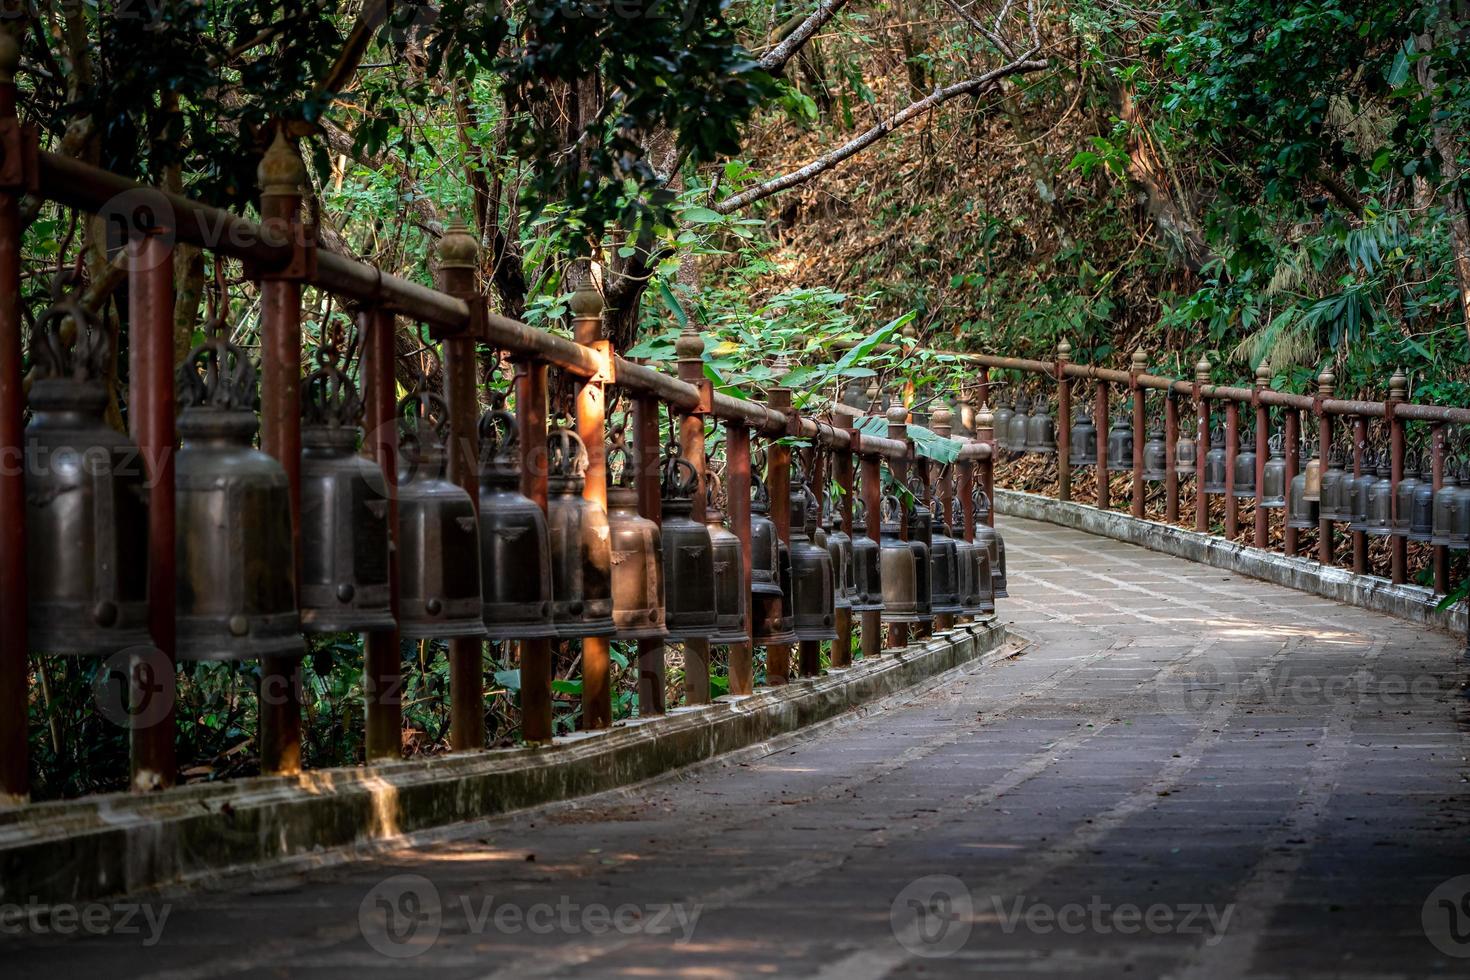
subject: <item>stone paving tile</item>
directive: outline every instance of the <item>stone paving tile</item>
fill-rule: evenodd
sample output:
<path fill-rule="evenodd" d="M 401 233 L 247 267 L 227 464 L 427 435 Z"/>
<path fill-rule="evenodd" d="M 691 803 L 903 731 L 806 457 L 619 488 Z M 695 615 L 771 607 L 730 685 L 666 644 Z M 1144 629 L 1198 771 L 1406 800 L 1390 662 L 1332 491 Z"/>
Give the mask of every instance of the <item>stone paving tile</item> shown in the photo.
<path fill-rule="evenodd" d="M 834 977 L 1413 977 L 1470 974 L 1470 939 L 1457 943 L 1442 921 L 1432 944 L 1423 917 L 1447 913 L 1428 898 L 1443 883 L 1470 872 L 1464 665 L 1454 640 L 1387 618 L 1060 528 L 1012 520 L 1003 524 L 1013 585 L 1001 615 L 1033 642 L 1021 657 L 959 676 L 902 706 L 848 721 L 762 757 L 725 760 L 634 788 L 464 827 L 455 837 L 353 863 L 157 898 L 172 907 L 159 943 L 144 947 L 138 937 L 0 936 L 8 976 L 315 977 Z"/>

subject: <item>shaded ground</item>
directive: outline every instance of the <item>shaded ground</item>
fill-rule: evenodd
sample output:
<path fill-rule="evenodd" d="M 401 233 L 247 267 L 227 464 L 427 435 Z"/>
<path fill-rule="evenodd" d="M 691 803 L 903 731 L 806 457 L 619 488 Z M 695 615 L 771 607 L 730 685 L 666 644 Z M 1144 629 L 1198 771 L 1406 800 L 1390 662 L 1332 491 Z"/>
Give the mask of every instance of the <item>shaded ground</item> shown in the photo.
<path fill-rule="evenodd" d="M 1035 641 L 1023 657 L 969 672 L 905 705 L 843 722 L 764 754 L 750 753 L 654 784 L 468 828 L 460 836 L 366 861 L 240 887 L 159 898 L 125 935 L 4 939 L 6 975 L 213 977 L 430 975 L 452 977 L 1045 976 L 1411 976 L 1470 973 L 1470 876 L 1470 828 L 1463 667 L 1455 641 L 1395 620 L 1053 526 L 1006 521 L 1013 585 L 1002 612 Z"/>

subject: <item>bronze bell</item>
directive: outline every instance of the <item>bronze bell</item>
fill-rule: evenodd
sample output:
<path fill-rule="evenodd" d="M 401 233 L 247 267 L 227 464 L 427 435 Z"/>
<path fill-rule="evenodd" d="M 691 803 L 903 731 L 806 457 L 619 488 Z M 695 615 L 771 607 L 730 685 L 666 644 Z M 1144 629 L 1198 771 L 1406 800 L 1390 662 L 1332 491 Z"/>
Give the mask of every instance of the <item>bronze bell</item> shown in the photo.
<path fill-rule="evenodd" d="M 388 573 L 389 544 L 387 487 L 378 466 L 357 454 L 363 405 L 351 380 L 339 364 L 339 351 L 330 342 L 318 354 L 318 366 L 301 384 L 302 425 L 301 494 L 301 626 L 306 633 L 365 632 L 394 628 Z"/>
<path fill-rule="evenodd" d="M 956 592 L 958 596 L 961 615 L 977 615 L 980 598 L 975 576 L 975 554 L 979 549 L 977 545 L 965 539 L 962 510 L 958 504 L 952 504 L 953 520 L 948 529 L 950 538 L 954 543 L 956 554 Z M 955 500 L 952 492 L 950 499 Z"/>
<path fill-rule="evenodd" d="M 727 528 L 721 502 L 722 486 L 717 476 L 709 472 L 706 482 L 706 523 L 714 552 L 715 598 L 717 629 L 709 638 L 712 643 L 735 644 L 750 642 L 747 630 L 748 596 L 743 586 L 743 553 L 739 538 Z"/>
<path fill-rule="evenodd" d="M 1176 475 L 1183 480 L 1194 476 L 1197 463 L 1197 448 L 1195 440 L 1186 433 L 1181 433 L 1176 442 L 1175 455 Z"/>
<path fill-rule="evenodd" d="M 960 561 L 969 563 L 968 572 L 962 572 L 961 578 L 966 585 L 966 592 L 962 602 L 964 614 L 974 616 L 988 615 L 995 612 L 993 575 L 991 569 L 989 548 L 977 533 L 973 541 L 964 541 L 963 514 L 957 510 L 952 533 L 959 550 Z M 985 496 L 981 490 L 979 496 Z M 978 513 L 978 505 L 974 508 Z"/>
<path fill-rule="evenodd" d="M 792 586 L 793 626 L 799 641 L 835 640 L 834 581 L 831 554 L 812 541 L 808 531 L 814 526 L 816 498 L 804 481 L 793 479 L 791 496 L 791 531 L 789 544 Z"/>
<path fill-rule="evenodd" d="M 1434 494 L 1432 510 L 1432 532 L 1430 543 L 1435 546 L 1451 546 L 1454 542 L 1454 529 L 1457 501 L 1462 492 L 1457 478 L 1456 467 L 1446 460 L 1443 472 L 1441 488 Z"/>
<path fill-rule="evenodd" d="M 1069 453 L 1071 466 L 1095 465 L 1097 461 L 1097 430 L 1088 409 L 1082 408 L 1070 431 L 1070 446 Z"/>
<path fill-rule="evenodd" d="M 1112 472 L 1127 472 L 1132 470 L 1133 450 L 1135 435 L 1130 422 L 1121 416 L 1114 419 L 1109 430 L 1107 448 L 1108 458 L 1107 469 Z"/>
<path fill-rule="evenodd" d="M 866 509 L 862 498 L 854 501 L 853 532 L 851 539 L 852 555 L 851 559 L 855 589 L 852 606 L 854 612 L 877 611 L 883 609 L 880 545 L 868 536 L 867 529 Z"/>
<path fill-rule="evenodd" d="M 751 606 L 753 642 L 764 645 L 795 643 L 789 592 L 789 554 L 784 543 L 779 541 L 774 523 L 769 518 L 769 494 L 764 484 L 756 474 L 752 473 L 752 505 L 751 527 L 752 573 Z"/>
<path fill-rule="evenodd" d="M 1226 491 L 1225 482 L 1227 463 L 1224 431 L 1216 427 L 1211 434 L 1211 444 L 1205 458 L 1204 481 L 1204 493 L 1220 495 Z"/>
<path fill-rule="evenodd" d="M 989 496 L 981 486 L 977 484 L 972 493 L 973 516 L 976 523 L 989 523 L 991 515 L 991 501 Z"/>
<path fill-rule="evenodd" d="M 1302 471 L 1305 475 L 1304 492 L 1304 499 L 1320 505 L 1321 495 L 1322 466 L 1320 456 L 1314 451 L 1312 457 L 1304 466 Z"/>
<path fill-rule="evenodd" d="M 979 519 L 980 508 L 976 506 L 977 520 L 975 531 L 975 542 L 985 546 L 989 557 L 991 569 L 993 598 L 1008 598 L 1005 546 L 1003 538 L 993 527 Z M 983 500 L 986 496 L 983 490 L 976 488 L 975 494 Z"/>
<path fill-rule="evenodd" d="M 1453 550 L 1470 550 L 1470 485 L 1466 479 L 1462 468 L 1458 491 L 1454 504 L 1450 534 L 1447 546 Z"/>
<path fill-rule="evenodd" d="M 497 406 L 483 413 L 478 426 L 480 439 L 479 534 L 484 620 L 488 637 L 497 640 L 544 638 L 558 635 L 552 616 L 553 601 L 550 538 L 546 515 L 534 501 L 520 492 L 520 443 L 515 415 Z"/>
<path fill-rule="evenodd" d="M 1392 533 L 1392 514 L 1393 488 L 1391 477 L 1390 457 L 1387 452 L 1379 455 L 1375 478 L 1368 491 L 1368 518 L 1366 524 L 1367 533 L 1377 536 L 1386 536 Z"/>
<path fill-rule="evenodd" d="M 207 329 L 208 339 L 192 350 L 178 370 L 181 448 L 176 457 L 176 650 L 180 660 L 247 660 L 304 653 L 297 603 L 289 483 L 280 462 L 250 446 L 259 424 L 254 413 L 256 372 L 245 353 L 226 340 L 218 319 Z"/>
<path fill-rule="evenodd" d="M 26 430 L 25 457 L 29 648 L 42 653 L 108 656 L 130 646 L 149 646 L 147 593 L 148 494 L 137 448 L 102 419 L 108 399 L 102 379 L 112 348 L 103 325 L 66 289 L 73 276 L 62 272 L 52 284 L 53 304 L 42 316 L 32 336 L 33 381 L 28 400 L 34 417 Z M 62 328 L 68 318 L 76 331 L 73 345 L 66 346 Z"/>
<path fill-rule="evenodd" d="M 1392 535 L 1399 537 L 1407 537 L 1412 522 L 1413 504 L 1414 496 L 1421 484 L 1418 456 L 1407 453 L 1404 463 L 1403 477 L 1398 484 L 1395 491 L 1395 504 L 1397 517 L 1392 521 Z"/>
<path fill-rule="evenodd" d="M 892 623 L 916 623 L 924 621 L 919 608 L 919 577 L 915 553 L 901 537 L 901 513 L 899 501 L 895 496 L 888 495 L 883 498 L 880 519 L 880 560 L 883 601 L 882 621 Z"/>
<path fill-rule="evenodd" d="M 1319 525 L 1319 501 L 1310 499 L 1307 493 L 1307 457 L 1304 447 L 1300 456 L 1300 470 L 1291 482 L 1287 496 L 1287 515 L 1286 526 L 1295 529 L 1316 529 Z"/>
<path fill-rule="evenodd" d="M 1412 541 L 1429 542 L 1433 536 L 1434 528 L 1434 505 L 1436 493 L 1433 486 L 1432 478 L 1426 478 L 1414 489 L 1412 502 L 1410 522 L 1407 534 L 1408 539 Z"/>
<path fill-rule="evenodd" d="M 1286 506 L 1286 463 L 1282 434 L 1278 431 L 1268 439 L 1269 457 L 1263 468 L 1262 489 L 1259 506 L 1270 509 L 1279 509 Z"/>
<path fill-rule="evenodd" d="M 934 614 L 959 614 L 962 610 L 961 596 L 959 592 L 958 551 L 954 539 L 949 536 L 947 524 L 943 519 L 936 501 L 930 513 L 930 534 L 929 538 L 932 588 L 931 607 Z"/>
<path fill-rule="evenodd" d="M 853 542 L 851 537 L 842 530 L 837 505 L 829 493 L 825 499 L 826 504 L 823 511 L 825 539 L 821 544 L 826 547 L 832 558 L 835 594 L 834 599 L 835 607 L 841 609 L 852 609 L 857 593 L 857 589 L 853 564 Z"/>
<path fill-rule="evenodd" d="M 679 455 L 677 443 L 667 447 L 663 471 L 662 493 L 663 497 L 662 542 L 664 577 L 666 593 L 666 623 L 669 637 L 674 640 L 706 639 L 714 633 L 717 625 L 714 555 L 710 533 L 705 525 L 692 519 L 693 496 L 697 489 L 698 475 L 693 465 Z"/>
<path fill-rule="evenodd" d="M 917 492 L 912 494 L 907 515 L 907 524 L 909 536 L 908 544 L 915 557 L 916 580 L 918 584 L 918 606 L 920 616 L 926 621 L 932 619 L 933 569 L 931 550 L 932 528 L 931 513 Z M 910 485 L 911 493 L 917 485 L 916 478 L 911 478 Z"/>
<path fill-rule="evenodd" d="M 1331 521 L 1341 521 L 1351 519 L 1345 501 L 1345 491 L 1346 475 L 1343 468 L 1344 462 L 1340 452 L 1335 446 L 1328 455 L 1328 469 L 1322 474 L 1320 493 L 1320 518 Z"/>
<path fill-rule="evenodd" d="M 1055 423 L 1049 414 L 1047 403 L 1044 398 L 1038 398 L 1036 406 L 1028 421 L 1027 434 L 1027 451 L 1044 454 L 1055 453 L 1057 448 Z"/>
<path fill-rule="evenodd" d="M 548 495 L 547 525 L 549 530 L 554 622 L 559 636 L 566 638 L 603 637 L 615 633 L 611 580 L 611 543 L 607 515 L 600 505 L 583 497 L 588 459 L 585 445 L 575 431 L 563 425 L 552 430 L 547 437 Z"/>
<path fill-rule="evenodd" d="M 1010 444 L 1010 422 L 1016 413 L 1012 406 L 1002 402 L 993 414 L 992 424 L 996 445 L 999 449 L 1008 451 L 1012 448 Z"/>
<path fill-rule="evenodd" d="M 641 516 L 638 511 L 638 493 L 633 477 L 632 456 L 624 440 L 622 429 L 617 428 L 607 455 L 608 485 L 608 517 L 611 540 L 611 583 L 613 598 L 613 616 L 617 629 L 614 638 L 625 641 L 660 638 L 668 635 L 665 627 L 663 565 L 660 528 L 657 523 Z"/>
<path fill-rule="evenodd" d="M 1350 517 L 1349 532 L 1367 532 L 1371 510 L 1369 498 L 1370 493 L 1377 482 L 1377 455 L 1371 451 L 1365 451 L 1363 459 L 1362 473 L 1352 478 L 1349 494 Z"/>
<path fill-rule="evenodd" d="M 1157 428 L 1149 429 L 1147 440 L 1144 447 L 1144 479 L 1151 481 L 1164 481 L 1168 475 L 1168 452 L 1163 430 Z"/>
<path fill-rule="evenodd" d="M 401 639 L 479 637 L 486 634 L 481 586 L 481 545 L 474 501 L 462 487 L 445 479 L 446 450 L 444 441 L 449 408 L 442 397 L 426 388 L 422 379 L 418 388 L 398 402 L 398 421 L 400 435 L 398 568 L 400 581 L 399 630 Z"/>
<path fill-rule="evenodd" d="M 1237 453 L 1234 466 L 1234 478 L 1231 494 L 1234 498 L 1246 498 L 1255 496 L 1255 480 L 1256 454 L 1254 448 L 1254 434 L 1241 432 L 1238 438 Z"/>
<path fill-rule="evenodd" d="M 1015 412 L 1008 421 L 1008 431 L 1007 448 L 1013 453 L 1024 453 L 1030 451 L 1028 444 L 1028 438 L 1030 419 L 1030 403 L 1028 398 L 1022 396 L 1017 399 Z"/>

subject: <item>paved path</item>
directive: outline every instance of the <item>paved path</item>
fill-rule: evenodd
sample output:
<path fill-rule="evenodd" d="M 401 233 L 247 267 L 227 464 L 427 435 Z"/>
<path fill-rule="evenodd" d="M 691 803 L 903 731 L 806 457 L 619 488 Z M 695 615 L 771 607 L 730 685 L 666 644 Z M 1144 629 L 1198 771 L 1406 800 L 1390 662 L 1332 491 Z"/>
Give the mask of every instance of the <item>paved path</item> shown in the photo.
<path fill-rule="evenodd" d="M 469 834 L 371 861 L 176 899 L 156 946 L 142 934 L 4 946 L 8 976 L 605 977 L 897 976 L 1257 977 L 1470 975 L 1470 925 L 1470 879 L 1434 890 L 1470 867 L 1465 715 L 1457 643 L 1392 619 L 1056 527 L 1007 521 L 1013 596 L 1002 612 L 1035 641 L 1022 657 L 971 672 L 908 704 L 845 722 L 762 756 L 748 755 L 638 789 L 476 826 Z M 1425 935 L 1426 899 L 1439 946 Z"/>

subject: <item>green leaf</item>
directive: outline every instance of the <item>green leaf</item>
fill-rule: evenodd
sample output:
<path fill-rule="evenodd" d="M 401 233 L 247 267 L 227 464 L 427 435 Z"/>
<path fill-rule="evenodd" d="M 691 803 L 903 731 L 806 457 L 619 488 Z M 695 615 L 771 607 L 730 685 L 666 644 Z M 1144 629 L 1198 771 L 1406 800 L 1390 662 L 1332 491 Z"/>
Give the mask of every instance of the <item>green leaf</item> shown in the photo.
<path fill-rule="evenodd" d="M 521 677 L 519 669 L 498 671 L 494 673 L 494 679 L 497 685 L 514 692 L 519 692 L 521 688 Z"/>

